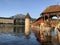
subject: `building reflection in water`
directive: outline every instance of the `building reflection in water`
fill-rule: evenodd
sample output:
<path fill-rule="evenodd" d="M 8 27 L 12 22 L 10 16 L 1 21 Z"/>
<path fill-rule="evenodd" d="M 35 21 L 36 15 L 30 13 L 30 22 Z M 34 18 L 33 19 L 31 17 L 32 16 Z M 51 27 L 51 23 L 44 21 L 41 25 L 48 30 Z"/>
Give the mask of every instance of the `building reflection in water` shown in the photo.
<path fill-rule="evenodd" d="M 20 26 L 18 27 L 14 27 L 13 32 L 18 33 L 24 33 L 24 27 L 22 26 L 23 27 Z"/>
<path fill-rule="evenodd" d="M 30 35 L 26 36 L 24 35 L 24 27 L 23 26 L 19 26 L 17 27 L 17 26 L 13 27 L 12 26 L 5 26 L 3 27 L 3 26 L 0 26 L 0 37 L 1 37 L 5 39 L 5 37 L 7 37 L 6 40 L 8 39 L 9 36 L 9 39 L 11 39 L 13 41 L 13 39 L 11 39 L 11 37 L 13 38 L 13 36 L 15 36 L 14 39 L 15 39 L 15 37 L 19 37 L 19 41 L 23 41 L 24 40 L 24 43 L 25 41 L 29 40 L 29 43 L 33 44 L 31 42 L 33 41 L 35 41 L 35 44 L 40 44 L 37 42 L 36 37 L 32 34 L 32 31 Z M 54 44 L 51 43 L 43 43 L 42 45 L 48 45 L 49 44 L 49 45 L 59 45 L 55 43 Z M 3 35 L 3 36 L 1 36 L 1 33 L 3 33 L 2 35 Z M 4 34 L 4 33 L 7 33 L 7 34 Z M 3 39 L 0 40 L 3 41 Z M 14 42 L 11 42 L 11 43 L 14 43 Z M 10 36 L 11 34 L 12 36 Z M 15 42 L 16 40 L 14 40 Z M 21 44 L 20 42 L 19 43 Z M 9 33 L 11 33 L 9 34 Z M 4 36 L 6 36 L 4 37 Z M 23 39 L 21 40 L 21 39 Z M 12 33 L 13 33 L 13 34 Z M 23 34 L 23 35 L 22 34 Z M 24 36 L 23 35 L 24 35 Z M 22 37 L 22 38 L 21 38 Z M 18 38 L 17 38 L 18 39 Z M 20 39 L 21 38 L 21 39 Z M 31 41 L 31 42 L 30 42 Z M 7 43 L 7 42 L 6 42 Z M 23 43 L 23 42 L 22 42 Z M 33 42 L 34 43 L 34 42 Z"/>
<path fill-rule="evenodd" d="M 17 26 L 19 27 L 15 26 L 16 27 L 10 26 L 0 26 L 0 33 L 24 33 L 24 26 Z"/>
<path fill-rule="evenodd" d="M 0 45 L 39 45 L 39 44 L 36 39 L 33 33 L 31 33 L 31 35 L 26 37 L 24 34 L 24 27 L 18 27 L 6 26 L 2 27 L 1 25 L 0 30 Z"/>

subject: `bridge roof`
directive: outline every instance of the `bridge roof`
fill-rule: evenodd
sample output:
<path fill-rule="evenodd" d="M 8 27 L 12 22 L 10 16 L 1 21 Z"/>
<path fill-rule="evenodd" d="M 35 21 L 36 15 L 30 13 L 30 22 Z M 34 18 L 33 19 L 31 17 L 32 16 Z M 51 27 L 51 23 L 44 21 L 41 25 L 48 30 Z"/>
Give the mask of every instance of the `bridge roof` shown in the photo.
<path fill-rule="evenodd" d="M 41 17 L 40 17 L 32 23 L 39 24 L 41 22 L 42 22 L 44 21 L 40 19 L 43 19 L 44 15 L 43 17 L 43 14 L 48 13 L 53 13 L 60 12 L 60 5 L 53 5 L 48 7 L 41 13 Z M 40 22 L 39 23 L 39 21 L 40 21 Z"/>
<path fill-rule="evenodd" d="M 41 13 L 45 13 L 54 12 L 59 12 L 60 10 L 60 5 L 53 5 L 48 7 Z"/>

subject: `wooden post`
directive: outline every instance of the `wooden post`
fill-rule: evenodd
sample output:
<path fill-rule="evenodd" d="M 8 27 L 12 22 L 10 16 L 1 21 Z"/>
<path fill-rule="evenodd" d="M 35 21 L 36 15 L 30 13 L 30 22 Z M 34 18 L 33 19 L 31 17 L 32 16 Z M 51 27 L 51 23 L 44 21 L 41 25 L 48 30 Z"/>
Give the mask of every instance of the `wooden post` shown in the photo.
<path fill-rule="evenodd" d="M 45 21 L 45 14 L 44 16 L 44 23 Z"/>
<path fill-rule="evenodd" d="M 50 23 L 49 15 L 48 13 L 47 17 L 48 15 L 48 20 Z"/>
<path fill-rule="evenodd" d="M 57 13 L 57 22 L 59 22 L 59 15 Z"/>

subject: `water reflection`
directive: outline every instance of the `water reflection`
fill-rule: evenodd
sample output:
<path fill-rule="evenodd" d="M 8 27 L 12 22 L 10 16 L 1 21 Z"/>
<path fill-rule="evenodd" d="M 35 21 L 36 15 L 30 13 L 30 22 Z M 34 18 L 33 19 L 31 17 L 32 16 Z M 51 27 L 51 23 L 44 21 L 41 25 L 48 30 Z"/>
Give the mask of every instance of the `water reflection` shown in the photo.
<path fill-rule="evenodd" d="M 23 25 L 22 27 L 20 26 L 18 27 L 14 27 L 14 28 L 13 32 L 18 33 L 23 33 L 25 29 L 24 29 Z"/>
<path fill-rule="evenodd" d="M 1 33 L 0 36 L 0 44 L 3 45 L 39 45 L 38 41 L 37 43 L 35 36 L 34 38 L 34 34 L 31 34 L 29 39 L 28 39 L 23 35 L 25 34 L 19 34 L 21 35 L 17 34 L 5 34 Z"/>
<path fill-rule="evenodd" d="M 27 37 L 25 37 L 23 28 L 17 27 L 0 27 L 0 45 L 40 45 L 40 44 L 36 39 L 33 33 L 31 33 L 31 35 Z M 22 32 L 22 30 L 23 30 L 23 31 Z"/>
<path fill-rule="evenodd" d="M 34 35 L 34 33 L 30 32 L 32 33 L 28 36 L 25 36 L 24 31 L 24 27 L 0 27 L 0 45 L 41 45 L 40 42 L 39 43 Z M 42 43 L 42 45 L 59 45 L 59 44 L 53 41 L 52 43 L 48 42 L 50 43 L 45 42 L 47 43 Z M 56 40 L 53 38 L 52 38 L 52 39 Z"/>
<path fill-rule="evenodd" d="M 3 27 L 0 27 L 0 33 L 23 33 L 24 31 L 24 27 L 22 26 L 23 27 L 18 26 L 20 27 L 14 26 L 16 27 L 10 26 L 7 27 L 7 26 Z"/>

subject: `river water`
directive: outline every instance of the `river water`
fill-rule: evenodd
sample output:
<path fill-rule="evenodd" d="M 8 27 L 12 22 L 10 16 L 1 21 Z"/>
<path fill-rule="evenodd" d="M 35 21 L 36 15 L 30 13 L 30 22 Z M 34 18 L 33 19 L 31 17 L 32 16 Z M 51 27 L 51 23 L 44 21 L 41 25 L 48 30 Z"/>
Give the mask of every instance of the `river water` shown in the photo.
<path fill-rule="evenodd" d="M 18 32 L 14 32 L 14 29 L 11 27 L 1 27 L 0 30 L 0 45 L 40 45 L 40 44 L 36 39 L 34 35 L 35 34 L 31 32 L 30 36 L 29 37 L 29 38 L 24 35 L 24 30 L 23 33 L 21 29 L 19 33 Z M 9 29 L 10 31 L 8 31 Z M 12 30 L 13 31 L 11 31 L 11 30 Z"/>
<path fill-rule="evenodd" d="M 36 39 L 33 33 L 32 32 L 29 38 L 25 37 L 23 33 L 21 34 L 17 34 L 19 33 L 15 34 L 14 33 L 12 34 L 4 33 L 0 33 L 0 45 L 40 45 L 40 44 Z"/>
<path fill-rule="evenodd" d="M 31 33 L 27 38 L 24 33 L 24 28 L 17 27 L 19 28 L 15 27 L 0 27 L 0 45 L 42 45 L 37 41 L 36 37 L 35 37 L 33 32 L 31 32 Z M 53 45 L 60 45 L 55 42 L 53 42 Z M 54 40 L 55 40 L 55 39 L 54 38 Z"/>

